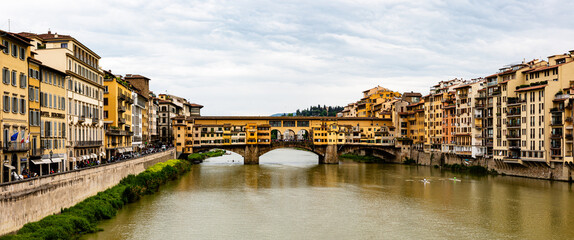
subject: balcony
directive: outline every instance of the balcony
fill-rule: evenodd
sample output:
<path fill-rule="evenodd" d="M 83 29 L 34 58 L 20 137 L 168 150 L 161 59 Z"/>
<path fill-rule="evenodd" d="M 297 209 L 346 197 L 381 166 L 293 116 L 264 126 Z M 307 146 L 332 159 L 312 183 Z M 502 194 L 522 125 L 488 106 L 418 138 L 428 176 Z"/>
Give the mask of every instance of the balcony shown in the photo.
<path fill-rule="evenodd" d="M 134 103 L 134 99 L 128 96 L 126 96 L 125 99 L 126 102 L 130 104 L 133 104 Z"/>
<path fill-rule="evenodd" d="M 561 119 L 554 119 L 552 120 L 550 125 L 553 126 L 563 126 L 563 123 Z"/>
<path fill-rule="evenodd" d="M 75 142 L 75 147 L 98 147 L 102 145 L 102 141 L 79 141 Z"/>
<path fill-rule="evenodd" d="M 563 137 L 562 133 L 552 133 L 550 137 L 552 139 L 561 139 Z"/>
<path fill-rule="evenodd" d="M 124 118 L 118 118 L 118 123 L 121 124 L 125 124 L 126 123 L 126 119 Z"/>
<path fill-rule="evenodd" d="M 510 121 L 507 123 L 507 127 L 510 128 L 517 128 L 521 127 L 521 125 L 520 121 Z"/>
<path fill-rule="evenodd" d="M 518 105 L 519 105 L 523 103 L 525 103 L 525 101 L 520 99 L 516 97 L 511 97 L 509 98 L 508 99 L 507 105 L 509 106 Z"/>
<path fill-rule="evenodd" d="M 5 152 L 18 152 L 27 151 L 29 150 L 29 146 L 27 143 L 13 142 L 0 142 L 1 147 L 2 145 L 2 150 Z"/>
<path fill-rule="evenodd" d="M 519 110 L 512 110 L 507 113 L 507 117 L 520 117 L 521 115 L 521 111 Z M 514 109 L 516 109 L 515 107 Z"/>
<path fill-rule="evenodd" d="M 81 122 L 79 123 L 84 122 L 85 122 L 86 118 L 85 116 L 78 116 L 78 122 Z"/>
<path fill-rule="evenodd" d="M 126 95 L 122 94 L 119 94 L 118 97 L 118 101 L 120 102 L 126 100 Z"/>
<path fill-rule="evenodd" d="M 129 135 L 128 132 L 129 131 L 125 131 L 120 129 L 107 129 L 106 132 L 107 135 L 121 136 L 125 136 Z"/>
<path fill-rule="evenodd" d="M 95 117 L 93 118 L 92 119 L 92 124 L 95 125 L 99 124 L 99 118 Z"/>
<path fill-rule="evenodd" d="M 124 106 L 119 106 L 118 108 L 118 112 L 121 112 L 119 113 L 124 112 L 126 111 L 126 107 Z"/>
<path fill-rule="evenodd" d="M 519 139 L 522 137 L 518 134 L 508 134 L 507 133 L 506 138 L 510 140 L 511 139 Z"/>
<path fill-rule="evenodd" d="M 43 155 L 43 150 L 45 149 L 41 148 L 31 148 L 30 150 L 30 154 L 31 158 L 32 156 L 34 157 L 38 157 Z"/>
<path fill-rule="evenodd" d="M 551 113 L 556 113 L 563 112 L 564 110 L 564 109 L 556 107 L 552 108 L 550 110 Z"/>

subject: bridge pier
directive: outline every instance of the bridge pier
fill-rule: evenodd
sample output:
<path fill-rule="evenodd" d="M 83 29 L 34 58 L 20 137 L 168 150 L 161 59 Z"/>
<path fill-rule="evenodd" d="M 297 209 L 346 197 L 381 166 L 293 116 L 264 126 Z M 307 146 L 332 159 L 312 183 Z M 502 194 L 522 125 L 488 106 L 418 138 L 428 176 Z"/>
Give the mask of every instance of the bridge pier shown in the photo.
<path fill-rule="evenodd" d="M 259 164 L 259 146 L 257 145 L 246 145 L 243 157 L 244 157 L 244 164 L 246 165 L 255 164 Z"/>
<path fill-rule="evenodd" d="M 336 143 L 332 145 L 327 145 L 325 151 L 325 155 L 323 156 L 319 156 L 319 163 L 322 164 L 338 164 L 339 162 L 339 157 Z"/>

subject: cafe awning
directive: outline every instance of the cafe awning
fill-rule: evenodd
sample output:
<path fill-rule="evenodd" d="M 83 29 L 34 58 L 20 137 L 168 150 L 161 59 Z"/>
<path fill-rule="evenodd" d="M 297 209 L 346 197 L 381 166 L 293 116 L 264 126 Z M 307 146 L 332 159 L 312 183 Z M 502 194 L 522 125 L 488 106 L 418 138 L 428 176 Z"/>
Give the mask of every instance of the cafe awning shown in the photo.
<path fill-rule="evenodd" d="M 51 160 L 49 159 L 45 159 L 31 160 L 33 163 L 37 165 L 41 164 L 45 164 L 58 163 L 64 160 L 62 159 L 64 158 L 52 158 Z"/>
<path fill-rule="evenodd" d="M 12 170 L 16 169 L 15 168 L 14 166 L 8 164 L 4 164 L 4 166 Z"/>
<path fill-rule="evenodd" d="M 117 149 L 118 153 L 124 153 L 125 149 L 124 151 L 124 148 L 119 148 Z"/>
<path fill-rule="evenodd" d="M 92 153 L 91 156 L 91 158 L 96 158 L 96 160 L 98 156 L 94 153 Z"/>
<path fill-rule="evenodd" d="M 101 151 L 100 156 L 105 157 L 106 155 L 106 153 L 104 152 L 102 152 Z"/>

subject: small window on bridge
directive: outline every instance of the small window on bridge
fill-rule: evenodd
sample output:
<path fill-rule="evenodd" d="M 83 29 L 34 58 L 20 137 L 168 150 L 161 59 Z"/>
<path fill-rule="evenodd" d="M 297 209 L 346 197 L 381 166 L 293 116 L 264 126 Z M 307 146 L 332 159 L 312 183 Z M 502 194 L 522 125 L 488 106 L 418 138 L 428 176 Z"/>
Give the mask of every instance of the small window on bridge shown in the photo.
<path fill-rule="evenodd" d="M 269 123 L 271 127 L 281 127 L 281 121 L 278 121 L 270 120 Z"/>
<path fill-rule="evenodd" d="M 283 126 L 286 127 L 295 127 L 295 121 L 283 121 Z"/>
<path fill-rule="evenodd" d="M 309 121 L 297 121 L 297 126 L 300 127 L 309 127 Z"/>

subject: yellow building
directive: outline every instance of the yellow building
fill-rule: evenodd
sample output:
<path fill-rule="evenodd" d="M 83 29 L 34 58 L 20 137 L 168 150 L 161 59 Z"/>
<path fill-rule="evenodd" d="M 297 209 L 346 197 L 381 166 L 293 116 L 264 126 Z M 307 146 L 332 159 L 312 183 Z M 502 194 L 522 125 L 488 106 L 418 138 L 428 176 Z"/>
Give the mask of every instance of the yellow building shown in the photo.
<path fill-rule="evenodd" d="M 29 157 L 31 161 L 35 161 L 41 159 L 43 152 L 43 148 L 41 148 L 41 142 L 40 133 L 41 129 L 40 124 L 41 124 L 40 115 L 41 111 L 40 106 L 40 96 L 41 62 L 33 58 L 28 58 L 29 70 L 28 76 L 29 84 L 28 89 L 29 125 L 29 131 L 30 133 L 29 144 L 30 149 L 29 153 Z"/>
<path fill-rule="evenodd" d="M 8 32 L 0 31 L 1 48 L 0 59 L 0 69 L 2 70 L 1 99 L 3 109 L 0 113 L 0 126 L 2 130 L 2 136 L 0 139 L 2 161 L 0 175 L 0 183 L 12 181 L 15 180 L 12 173 L 20 175 L 28 165 L 28 156 L 29 144 L 25 141 L 29 134 L 28 111 L 28 63 L 27 59 L 30 55 L 30 39 Z"/>
<path fill-rule="evenodd" d="M 104 85 L 104 117 L 105 139 L 104 143 L 106 150 L 106 157 L 108 160 L 117 159 L 121 154 L 128 153 L 133 151 L 132 144 L 132 140 L 133 132 L 131 128 L 132 112 L 132 105 L 133 101 L 131 97 L 131 87 L 129 83 L 121 78 L 121 76 L 116 76 L 109 72 L 105 72 Z"/>
<path fill-rule="evenodd" d="M 45 175 L 52 171 L 57 172 L 65 171 L 73 169 L 73 164 L 67 162 L 66 139 L 67 126 L 66 111 L 66 101 L 67 95 L 66 78 L 66 74 L 50 67 L 43 65 L 40 68 L 40 110 L 41 114 L 40 131 L 40 136 L 42 155 L 40 159 L 31 161 L 36 165 L 33 171 L 38 171 L 40 175 Z"/>
<path fill-rule="evenodd" d="M 384 103 L 401 97 L 401 94 L 399 92 L 395 92 L 383 87 L 378 86 L 373 88 L 363 91 L 363 98 L 356 103 L 347 105 L 343 111 L 340 114 L 341 117 L 375 117 L 380 116 L 382 105 Z"/>

